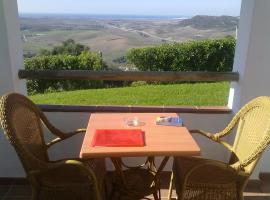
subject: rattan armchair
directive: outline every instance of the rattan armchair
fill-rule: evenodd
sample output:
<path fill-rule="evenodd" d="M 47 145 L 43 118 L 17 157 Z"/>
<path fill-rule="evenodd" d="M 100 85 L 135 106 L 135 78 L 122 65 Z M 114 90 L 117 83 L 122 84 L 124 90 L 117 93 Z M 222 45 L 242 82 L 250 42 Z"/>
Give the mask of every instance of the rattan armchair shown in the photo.
<path fill-rule="evenodd" d="M 32 187 L 33 191 L 32 199 L 45 200 L 56 200 L 67 199 L 71 200 L 84 199 L 95 199 L 99 200 L 104 198 L 105 164 L 103 159 L 91 159 L 87 160 L 73 159 L 65 159 L 57 161 L 50 161 L 48 156 L 47 149 L 51 146 L 86 130 L 80 129 L 74 132 L 69 133 L 65 133 L 51 125 L 45 115 L 38 109 L 38 107 L 27 98 L 22 95 L 14 93 L 5 95 L 1 98 L 0 107 L 0 114 L 1 124 L 7 138 L 15 149 L 21 161 L 26 173 L 28 179 Z M 46 144 L 43 134 L 43 129 L 42 122 L 57 138 Z"/>
<path fill-rule="evenodd" d="M 191 130 L 191 133 L 197 133 L 202 135 L 217 143 L 221 144 L 231 152 L 231 160 L 227 163 L 219 162 L 219 161 L 197 158 L 178 157 L 174 159 L 173 174 L 173 181 L 177 191 L 178 199 L 185 200 L 193 199 L 200 200 L 243 200 L 243 192 L 248 180 L 263 152 L 270 142 L 270 97 L 258 97 L 247 104 L 238 112 L 226 128 L 219 133 L 213 134 L 199 130 Z M 237 125 L 238 125 L 236 136 L 234 143 L 232 146 L 221 139 L 230 134 Z"/>

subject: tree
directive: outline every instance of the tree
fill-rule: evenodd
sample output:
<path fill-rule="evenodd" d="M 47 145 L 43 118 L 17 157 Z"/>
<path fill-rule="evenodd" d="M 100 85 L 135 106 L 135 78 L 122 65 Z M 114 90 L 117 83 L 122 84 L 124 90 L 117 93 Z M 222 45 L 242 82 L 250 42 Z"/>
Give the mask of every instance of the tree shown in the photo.
<path fill-rule="evenodd" d="M 73 39 L 69 39 L 67 40 L 62 42 L 62 44 L 54 47 L 53 48 L 51 51 L 46 50 L 42 49 L 39 54 L 42 55 L 57 55 L 61 54 L 68 55 L 73 55 L 77 56 L 81 54 L 81 53 L 85 51 L 89 51 L 90 49 L 89 47 L 75 42 Z"/>

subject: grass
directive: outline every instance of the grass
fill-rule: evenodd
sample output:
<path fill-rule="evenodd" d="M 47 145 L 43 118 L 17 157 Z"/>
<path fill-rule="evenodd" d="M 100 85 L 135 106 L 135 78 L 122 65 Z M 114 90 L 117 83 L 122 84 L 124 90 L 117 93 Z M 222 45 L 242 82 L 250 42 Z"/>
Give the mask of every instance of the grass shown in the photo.
<path fill-rule="evenodd" d="M 48 104 L 93 105 L 195 105 L 199 106 L 206 105 L 226 105 L 229 91 L 229 83 L 197 83 L 195 84 L 182 84 L 160 85 L 149 85 L 133 87 L 116 88 L 106 89 L 93 89 L 62 92 L 41 94 L 30 96 L 33 101 L 38 104 Z"/>

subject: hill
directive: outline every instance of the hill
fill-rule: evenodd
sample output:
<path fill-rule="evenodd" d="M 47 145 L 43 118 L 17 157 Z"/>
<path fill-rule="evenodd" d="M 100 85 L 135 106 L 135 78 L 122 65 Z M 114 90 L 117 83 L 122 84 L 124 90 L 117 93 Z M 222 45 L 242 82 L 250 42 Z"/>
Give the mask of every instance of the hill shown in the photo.
<path fill-rule="evenodd" d="M 202 15 L 198 15 L 189 19 L 185 19 L 180 22 L 179 21 L 179 25 L 184 27 L 186 26 L 190 26 L 197 29 L 209 29 L 216 28 L 230 30 L 238 25 L 239 19 L 238 17 L 228 16 L 212 16 Z"/>
<path fill-rule="evenodd" d="M 33 17 L 21 16 L 21 30 L 25 57 L 32 57 L 42 49 L 50 50 L 64 41 L 68 39 L 72 39 L 76 42 L 88 46 L 92 51 L 101 52 L 104 60 L 111 68 L 127 67 L 124 57 L 128 49 L 149 46 L 159 45 L 165 43 L 183 42 L 191 40 L 199 40 L 211 38 L 221 38 L 235 35 L 235 27 L 238 22 L 238 18 L 227 16 L 218 17 L 212 16 L 196 16 L 190 19 L 183 20 L 178 18 L 146 19 L 116 19 L 104 18 L 100 19 L 83 17 L 51 16 L 39 16 Z"/>

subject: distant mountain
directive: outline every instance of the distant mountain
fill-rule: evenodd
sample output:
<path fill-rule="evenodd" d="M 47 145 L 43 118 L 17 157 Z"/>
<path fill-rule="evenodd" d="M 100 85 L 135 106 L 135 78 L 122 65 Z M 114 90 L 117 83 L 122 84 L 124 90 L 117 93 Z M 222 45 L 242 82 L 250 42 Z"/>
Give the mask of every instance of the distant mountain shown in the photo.
<path fill-rule="evenodd" d="M 186 26 L 190 26 L 197 29 L 210 29 L 214 28 L 225 29 L 233 29 L 237 26 L 239 21 L 239 17 L 227 16 L 212 16 L 202 15 L 198 15 L 188 19 L 185 19 L 179 22 L 179 25 L 184 27 Z"/>

